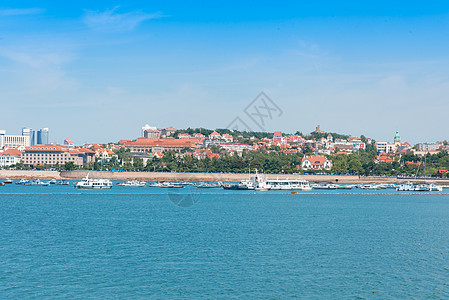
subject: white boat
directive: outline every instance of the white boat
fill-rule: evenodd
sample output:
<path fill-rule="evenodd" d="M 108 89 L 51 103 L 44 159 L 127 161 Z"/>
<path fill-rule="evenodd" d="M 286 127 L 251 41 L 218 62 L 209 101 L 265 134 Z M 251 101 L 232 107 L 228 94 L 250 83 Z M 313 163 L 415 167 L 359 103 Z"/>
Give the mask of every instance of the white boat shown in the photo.
<path fill-rule="evenodd" d="M 356 187 L 356 185 L 352 184 L 354 185 L 338 185 L 337 188 L 338 189 L 350 190 Z"/>
<path fill-rule="evenodd" d="M 76 183 L 75 187 L 81 189 L 109 189 L 112 187 L 112 183 L 110 180 L 106 179 L 94 179 L 88 178 L 88 173 L 85 178 L 84 178 L 80 181 Z"/>
<path fill-rule="evenodd" d="M 237 189 L 242 190 L 253 190 L 255 189 L 254 184 L 254 182 L 250 180 L 241 180 L 237 185 Z"/>
<path fill-rule="evenodd" d="M 13 180 L 9 178 L 7 178 L 2 182 L 5 184 L 12 184 L 13 182 Z"/>
<path fill-rule="evenodd" d="M 338 185 L 334 184 L 330 184 L 320 185 L 318 184 L 313 186 L 314 189 L 337 189 L 338 187 Z"/>
<path fill-rule="evenodd" d="M 20 181 L 16 182 L 16 184 L 25 185 L 23 184 L 28 184 L 30 181 L 27 179 L 21 179 Z"/>
<path fill-rule="evenodd" d="M 165 188 L 184 188 L 184 185 L 174 182 L 163 182 L 160 187 Z"/>
<path fill-rule="evenodd" d="M 47 181 L 47 182 L 42 181 L 38 179 L 31 182 L 25 183 L 24 184 L 24 185 L 37 186 L 49 186 L 50 184 L 51 183 Z"/>
<path fill-rule="evenodd" d="M 308 191 L 312 190 L 312 186 L 305 180 L 300 178 L 294 179 L 265 179 L 264 175 L 258 173 L 256 168 L 255 174 L 251 175 L 249 179 L 240 181 L 237 185 L 226 185 L 222 186 L 226 189 L 241 190 L 256 190 L 260 191 L 273 190 L 295 190 Z"/>
<path fill-rule="evenodd" d="M 258 173 L 257 169 L 256 168 L 255 173 L 255 174 L 250 176 L 249 180 L 240 181 L 239 186 L 242 186 L 244 190 L 246 185 L 246 189 L 251 190 L 255 190 L 264 191 L 269 190 L 272 188 L 270 186 L 264 178 L 264 175 Z"/>
<path fill-rule="evenodd" d="M 219 184 L 215 183 L 210 183 L 202 182 L 200 183 L 194 184 L 195 187 L 200 188 L 219 188 L 220 186 Z"/>
<path fill-rule="evenodd" d="M 143 187 L 147 184 L 145 183 L 147 182 L 134 180 L 132 181 L 127 181 L 122 183 L 118 183 L 117 186 L 121 186 L 134 187 Z"/>
<path fill-rule="evenodd" d="M 424 184 L 414 185 L 416 184 L 410 183 L 406 183 L 404 184 L 400 184 L 396 189 L 396 191 L 409 191 L 426 192 L 431 191 L 430 185 Z"/>
<path fill-rule="evenodd" d="M 439 185 L 431 184 L 429 186 L 430 191 L 441 191 L 439 192 L 443 191 L 443 186 Z"/>
<path fill-rule="evenodd" d="M 379 184 L 366 184 L 364 185 L 360 185 L 359 188 L 367 190 L 376 190 L 384 188 Z"/>
<path fill-rule="evenodd" d="M 303 179 L 299 178 L 297 179 L 279 179 L 271 180 L 267 179 L 267 184 L 270 188 L 272 190 L 295 190 L 308 191 L 312 190 L 312 188 L 309 183 L 309 182 Z"/>
<path fill-rule="evenodd" d="M 55 182 L 55 185 L 69 185 L 71 184 L 67 181 L 63 180 L 59 180 Z"/>

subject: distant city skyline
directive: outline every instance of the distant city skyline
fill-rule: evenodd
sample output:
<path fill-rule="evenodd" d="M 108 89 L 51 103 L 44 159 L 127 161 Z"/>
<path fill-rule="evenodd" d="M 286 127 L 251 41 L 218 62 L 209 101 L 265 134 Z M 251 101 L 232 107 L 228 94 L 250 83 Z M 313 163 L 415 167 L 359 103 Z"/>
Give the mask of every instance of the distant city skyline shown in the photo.
<path fill-rule="evenodd" d="M 449 3 L 442 1 L 420 3 L 380 1 L 365 3 L 322 1 L 318 3 L 290 1 L 283 2 L 259 1 L 257 5 L 232 1 L 209 3 L 130 1 L 124 2 L 96 1 L 58 2 L 45 0 L 38 2 L 5 0 L 0 8 L 0 65 L 0 93 L 2 116 L 0 127 L 10 134 L 20 134 L 21 127 L 40 128 L 44 122 L 51 131 L 50 142 L 62 143 L 69 136 L 76 144 L 101 143 L 136 138 L 143 124 L 167 127 L 185 128 L 190 127 L 225 128 L 237 117 L 244 115 L 244 110 L 261 91 L 265 92 L 283 112 L 281 117 L 269 121 L 264 127 L 267 131 L 297 132 L 310 133 L 318 123 L 323 130 L 359 136 L 363 134 L 380 141 L 391 141 L 396 131 L 400 132 L 403 139 L 412 143 L 438 141 L 448 139 L 446 126 L 449 89 L 449 43 L 447 39 L 449 18 Z M 248 124 L 254 130 L 259 132 L 258 126 Z"/>

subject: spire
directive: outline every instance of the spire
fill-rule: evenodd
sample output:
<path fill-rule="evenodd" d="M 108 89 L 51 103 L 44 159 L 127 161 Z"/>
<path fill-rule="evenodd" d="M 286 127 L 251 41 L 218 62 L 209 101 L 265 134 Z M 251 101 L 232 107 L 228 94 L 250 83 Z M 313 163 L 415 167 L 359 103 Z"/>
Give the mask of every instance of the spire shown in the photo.
<path fill-rule="evenodd" d="M 401 139 L 398 131 L 397 130 L 394 138 L 394 141 L 400 141 Z"/>

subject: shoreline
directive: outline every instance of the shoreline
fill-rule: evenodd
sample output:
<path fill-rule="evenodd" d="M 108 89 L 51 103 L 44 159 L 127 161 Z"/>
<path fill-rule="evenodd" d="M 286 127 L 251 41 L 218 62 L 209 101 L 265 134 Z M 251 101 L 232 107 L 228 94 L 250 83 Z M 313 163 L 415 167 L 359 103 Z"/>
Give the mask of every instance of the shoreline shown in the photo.
<path fill-rule="evenodd" d="M 152 181 L 192 181 L 199 182 L 204 181 L 215 182 L 219 181 L 224 182 L 237 182 L 248 179 L 248 173 L 182 173 L 172 172 L 123 172 L 101 171 L 48 171 L 26 170 L 0 170 L 0 180 L 7 178 L 16 179 L 26 178 L 27 179 L 36 179 L 79 180 L 83 178 L 88 174 L 92 178 L 101 178 L 119 181 L 133 180 Z M 434 178 L 430 179 L 415 179 L 411 178 L 403 179 L 399 179 L 395 177 L 369 177 L 349 175 L 300 175 L 301 178 L 310 182 L 325 183 L 391 183 L 414 182 L 418 183 L 431 182 L 437 182 L 441 184 L 449 184 L 449 179 Z M 272 179 L 278 179 L 297 178 L 299 175 L 287 174 L 265 174 L 265 178 Z"/>

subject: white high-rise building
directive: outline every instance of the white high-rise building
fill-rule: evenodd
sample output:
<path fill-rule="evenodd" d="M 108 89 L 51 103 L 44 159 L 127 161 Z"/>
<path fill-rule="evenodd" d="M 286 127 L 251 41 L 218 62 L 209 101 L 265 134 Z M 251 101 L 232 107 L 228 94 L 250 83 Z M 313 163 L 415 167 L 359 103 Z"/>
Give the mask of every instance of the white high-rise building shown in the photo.
<path fill-rule="evenodd" d="M 30 146 L 36 145 L 35 144 L 35 131 L 34 131 L 30 128 L 25 127 L 23 128 L 22 129 L 22 136 L 29 136 L 30 138 Z"/>
<path fill-rule="evenodd" d="M 4 148 L 4 147 L 8 148 L 12 148 L 21 147 L 19 146 L 27 147 L 31 146 L 31 144 L 30 135 L 6 135 L 6 130 L 0 130 L 0 148 Z"/>

